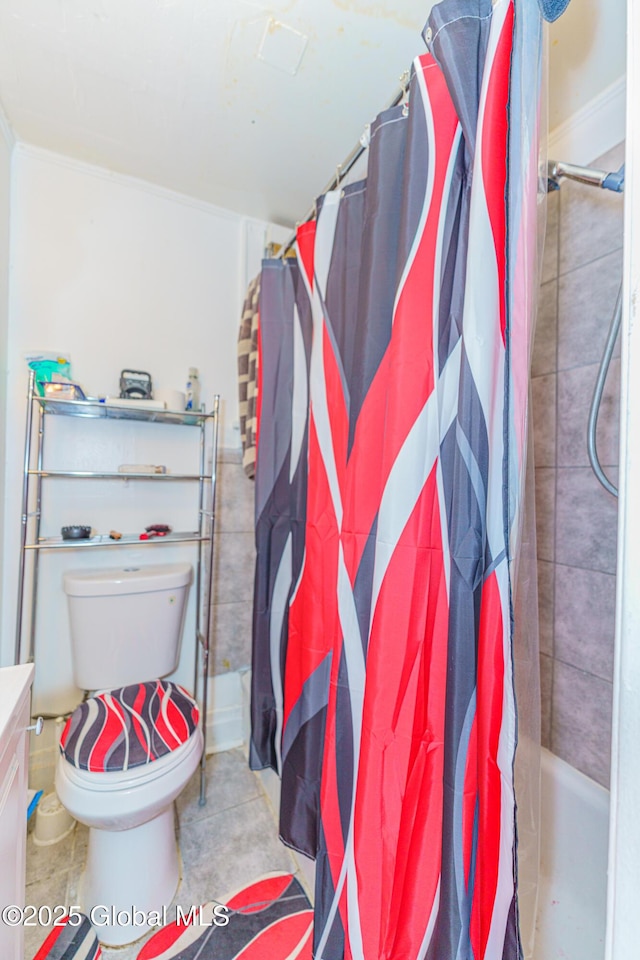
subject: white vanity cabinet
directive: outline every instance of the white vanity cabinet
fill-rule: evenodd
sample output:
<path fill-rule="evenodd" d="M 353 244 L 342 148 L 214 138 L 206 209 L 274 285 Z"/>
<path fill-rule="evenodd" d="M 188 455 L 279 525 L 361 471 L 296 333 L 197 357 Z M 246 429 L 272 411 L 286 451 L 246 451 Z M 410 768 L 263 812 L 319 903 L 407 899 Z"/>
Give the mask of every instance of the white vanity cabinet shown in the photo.
<path fill-rule="evenodd" d="M 25 894 L 27 788 L 29 735 L 27 731 L 30 721 L 30 693 L 34 669 L 32 664 L 0 668 L 0 910 L 9 905 L 23 906 Z M 0 957 L 4 960 L 23 960 L 23 926 L 7 926 L 0 918 Z"/>

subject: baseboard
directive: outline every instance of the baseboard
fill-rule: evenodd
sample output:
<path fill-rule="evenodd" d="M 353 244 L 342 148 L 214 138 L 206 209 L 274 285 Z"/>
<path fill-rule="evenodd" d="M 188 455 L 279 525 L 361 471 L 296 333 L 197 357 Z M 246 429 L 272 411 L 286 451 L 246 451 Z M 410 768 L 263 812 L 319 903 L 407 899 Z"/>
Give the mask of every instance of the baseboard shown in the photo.
<path fill-rule="evenodd" d="M 626 79 L 623 75 L 565 121 L 549 132 L 547 150 L 549 159 L 583 165 L 587 165 L 625 139 L 626 127 Z"/>

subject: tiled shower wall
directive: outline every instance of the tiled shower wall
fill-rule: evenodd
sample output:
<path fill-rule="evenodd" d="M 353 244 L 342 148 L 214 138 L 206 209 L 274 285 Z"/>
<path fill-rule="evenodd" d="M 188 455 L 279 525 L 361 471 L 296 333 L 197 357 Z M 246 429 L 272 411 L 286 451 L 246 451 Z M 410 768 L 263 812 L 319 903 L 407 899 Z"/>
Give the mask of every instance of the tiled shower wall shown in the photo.
<path fill-rule="evenodd" d="M 623 213 L 622 196 L 564 180 L 561 189 L 549 195 L 545 249 L 532 368 L 542 700 L 542 741 L 556 754 L 605 786 L 609 784 L 617 519 L 617 501 L 600 486 L 589 465 L 587 450 L 587 425 L 592 394 L 622 274 Z M 609 477 L 617 485 L 620 363 L 618 338 L 604 393 L 597 436 L 600 459 Z M 623 143 L 590 165 L 614 171 L 625 161 Z"/>
<path fill-rule="evenodd" d="M 214 572 L 212 646 L 210 673 L 215 674 L 238 670 L 249 666 L 251 661 L 251 623 L 255 556 L 254 539 L 254 482 L 247 477 L 243 470 L 240 450 L 222 449 L 218 459 L 214 561 Z"/>

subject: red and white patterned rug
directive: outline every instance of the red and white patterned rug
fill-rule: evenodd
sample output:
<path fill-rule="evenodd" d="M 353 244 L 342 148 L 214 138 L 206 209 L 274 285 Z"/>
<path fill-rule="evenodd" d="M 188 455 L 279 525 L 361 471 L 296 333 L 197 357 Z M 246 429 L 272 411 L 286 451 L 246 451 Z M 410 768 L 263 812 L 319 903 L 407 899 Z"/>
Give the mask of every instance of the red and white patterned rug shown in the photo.
<path fill-rule="evenodd" d="M 304 890 L 292 874 L 274 873 L 265 876 L 221 901 L 212 901 L 195 910 L 184 911 L 177 921 L 161 929 L 145 943 L 138 955 L 138 960 L 312 960 L 313 910 Z"/>
<path fill-rule="evenodd" d="M 39 949 L 33 960 L 100 960 L 102 955 L 98 940 L 89 920 L 85 915 L 75 914 L 73 918 L 73 925 L 69 921 L 69 917 L 64 918 L 61 924 L 53 929 Z"/>

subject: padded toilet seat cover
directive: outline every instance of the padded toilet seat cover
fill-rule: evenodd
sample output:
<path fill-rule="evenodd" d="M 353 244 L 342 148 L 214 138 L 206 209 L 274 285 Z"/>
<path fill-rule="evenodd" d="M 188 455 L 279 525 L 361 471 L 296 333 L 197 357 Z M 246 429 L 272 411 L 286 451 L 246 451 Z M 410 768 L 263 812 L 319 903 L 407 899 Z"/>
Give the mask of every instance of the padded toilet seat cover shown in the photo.
<path fill-rule="evenodd" d="M 168 681 L 156 680 L 101 693 L 88 699 L 78 706 L 66 723 L 60 742 L 60 750 L 68 761 L 79 769 L 96 772 L 120 771 L 150 763 L 168 754 L 187 741 L 198 726 L 199 712 L 197 704 L 182 687 Z"/>

